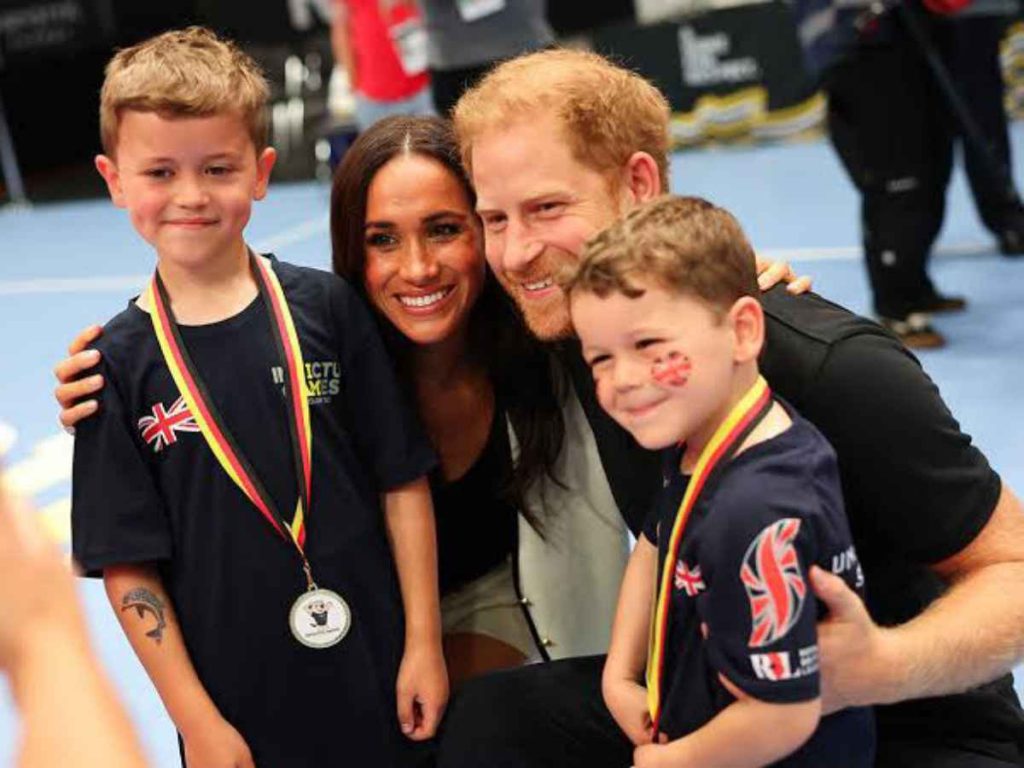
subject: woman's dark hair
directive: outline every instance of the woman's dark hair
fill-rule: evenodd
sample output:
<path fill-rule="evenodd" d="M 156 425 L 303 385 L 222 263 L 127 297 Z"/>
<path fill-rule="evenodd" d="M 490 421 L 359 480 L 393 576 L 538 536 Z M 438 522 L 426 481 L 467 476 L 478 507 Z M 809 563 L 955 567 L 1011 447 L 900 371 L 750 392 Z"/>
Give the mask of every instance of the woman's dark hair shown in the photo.
<path fill-rule="evenodd" d="M 484 286 L 469 319 L 468 353 L 485 367 L 495 387 L 497 407 L 504 408 L 514 428 L 520 448 L 507 489 L 510 499 L 538 532 L 542 532 L 543 519 L 525 503 L 526 489 L 544 475 L 561 485 L 553 470 L 564 439 L 565 428 L 561 407 L 566 385 L 550 352 L 526 328 L 516 308 L 488 271 Z M 457 179 L 466 195 L 471 211 L 475 206 L 475 193 L 460 161 L 458 148 L 450 122 L 441 118 L 393 116 L 379 121 L 359 136 L 345 154 L 333 178 L 331 197 L 331 218 L 332 264 L 335 273 L 346 279 L 364 296 L 366 204 L 370 185 L 381 167 L 399 155 L 417 155 L 437 161 Z M 413 344 L 388 322 L 381 322 L 382 336 L 398 367 L 403 385 L 412 395 L 409 352 Z"/>

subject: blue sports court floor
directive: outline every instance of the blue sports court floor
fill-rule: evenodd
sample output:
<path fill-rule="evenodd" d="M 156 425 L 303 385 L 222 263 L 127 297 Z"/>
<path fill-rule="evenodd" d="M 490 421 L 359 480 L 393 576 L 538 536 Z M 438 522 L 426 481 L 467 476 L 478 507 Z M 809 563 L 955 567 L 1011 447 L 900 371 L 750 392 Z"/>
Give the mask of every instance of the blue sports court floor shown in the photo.
<path fill-rule="evenodd" d="M 104 200 L 21 209 L 0 209 L 0 450 L 14 482 L 35 501 L 55 537 L 67 541 L 72 441 L 57 429 L 51 370 L 76 330 L 114 315 L 143 284 L 153 266 L 153 256 L 134 234 L 125 216 Z M 1019 397 L 1024 368 L 1024 261 L 1000 258 L 975 214 L 960 174 L 951 188 L 947 219 L 932 272 L 943 291 L 967 295 L 971 311 L 939 322 L 950 343 L 947 349 L 921 354 L 922 362 L 962 424 L 1011 486 L 1024 492 L 1024 408 Z M 855 310 L 867 311 L 867 291 L 859 250 L 857 199 L 827 144 L 819 141 L 789 145 L 711 149 L 677 155 L 673 169 L 673 191 L 702 195 L 734 211 L 761 253 L 791 260 L 801 272 L 814 274 L 816 291 Z M 119 628 L 98 583 L 82 586 L 96 646 L 133 716 L 156 767 L 178 765 L 174 730 Z M 257 206 L 249 231 L 251 244 L 291 261 L 327 268 L 330 259 L 327 226 L 328 189 L 321 184 L 274 185 L 267 200 Z M 0 768 L 12 765 L 17 725 L 7 693 L 0 682 Z M 1014 128 L 1017 178 L 1024 181 L 1024 125 Z"/>

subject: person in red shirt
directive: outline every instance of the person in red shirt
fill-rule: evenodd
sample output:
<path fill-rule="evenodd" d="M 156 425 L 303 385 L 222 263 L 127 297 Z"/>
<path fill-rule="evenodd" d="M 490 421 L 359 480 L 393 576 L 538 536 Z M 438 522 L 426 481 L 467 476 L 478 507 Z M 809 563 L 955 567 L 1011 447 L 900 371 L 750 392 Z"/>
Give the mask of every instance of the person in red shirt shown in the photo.
<path fill-rule="evenodd" d="M 355 118 L 358 129 L 363 131 L 381 118 L 396 114 L 415 115 L 434 114 L 426 57 L 426 34 L 415 3 L 410 0 L 334 0 L 334 15 L 331 28 L 331 39 L 336 65 L 346 73 L 355 99 Z"/>

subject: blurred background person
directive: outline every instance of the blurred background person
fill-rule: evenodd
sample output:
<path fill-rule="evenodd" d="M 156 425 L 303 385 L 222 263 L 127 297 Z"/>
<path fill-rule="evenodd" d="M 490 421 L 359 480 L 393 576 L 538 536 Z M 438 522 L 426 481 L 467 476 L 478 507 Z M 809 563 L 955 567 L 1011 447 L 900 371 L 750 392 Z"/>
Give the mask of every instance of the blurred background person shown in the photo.
<path fill-rule="evenodd" d="M 466 88 L 474 84 L 493 64 L 524 52 L 554 44 L 555 35 L 547 19 L 547 0 L 419 0 L 427 29 L 428 57 L 436 111 L 446 117 Z"/>
<path fill-rule="evenodd" d="M 426 34 L 418 9 L 413 0 L 333 0 L 330 36 L 336 71 L 332 77 L 333 109 L 337 111 L 338 69 L 344 72 L 354 99 L 354 112 L 358 131 L 364 131 L 379 119 L 392 115 L 428 115 L 434 112 L 427 66 L 427 45 Z"/>
<path fill-rule="evenodd" d="M 0 673 L 7 676 L 20 717 L 22 736 L 17 762 L 18 768 L 53 768 L 57 766 L 103 766 L 107 768 L 142 768 L 146 763 L 126 715 L 92 653 L 71 573 L 58 551 L 51 545 L 29 511 L 7 492 L 0 476 Z"/>
<path fill-rule="evenodd" d="M 1011 188 L 1009 143 L 999 47 L 1009 14 L 1017 10 L 1017 0 L 913 0 L 902 10 L 892 3 L 878 8 L 826 0 L 801 0 L 796 4 L 800 36 L 809 68 L 820 77 L 828 97 L 828 131 L 832 143 L 861 197 L 862 240 L 876 315 L 910 347 L 925 348 L 942 346 L 946 340 L 931 324 L 931 313 L 958 311 L 967 307 L 964 297 L 943 295 L 933 284 L 927 272 L 928 257 L 943 224 L 947 187 L 951 174 L 955 145 L 960 139 L 969 186 L 980 218 L 1006 256 L 1024 254 L 1024 210 Z M 969 141 L 935 68 L 926 56 L 933 52 L 981 135 Z M 916 40 L 910 21 L 924 34 Z"/>

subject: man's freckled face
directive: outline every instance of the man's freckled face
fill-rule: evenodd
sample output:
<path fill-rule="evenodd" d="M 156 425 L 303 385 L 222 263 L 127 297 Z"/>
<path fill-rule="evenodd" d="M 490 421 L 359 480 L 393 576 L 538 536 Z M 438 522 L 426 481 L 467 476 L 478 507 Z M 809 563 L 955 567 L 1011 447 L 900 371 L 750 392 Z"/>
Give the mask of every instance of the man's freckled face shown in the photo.
<path fill-rule="evenodd" d="M 572 335 L 567 299 L 556 283 L 560 272 L 575 265 L 586 241 L 619 218 L 620 206 L 612 192 L 608 177 L 575 158 L 567 142 L 560 139 L 563 132 L 556 117 L 544 115 L 486 133 L 474 140 L 472 151 L 473 179 L 478 198 L 477 209 L 484 223 L 486 257 L 499 282 L 518 304 L 532 333 L 543 339 L 555 339 Z"/>

